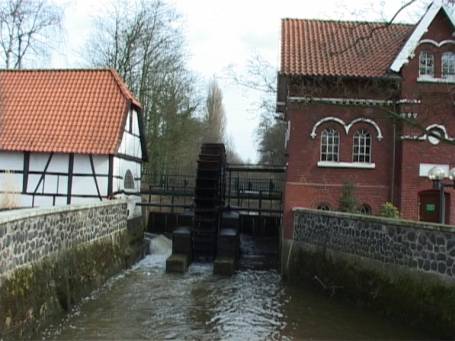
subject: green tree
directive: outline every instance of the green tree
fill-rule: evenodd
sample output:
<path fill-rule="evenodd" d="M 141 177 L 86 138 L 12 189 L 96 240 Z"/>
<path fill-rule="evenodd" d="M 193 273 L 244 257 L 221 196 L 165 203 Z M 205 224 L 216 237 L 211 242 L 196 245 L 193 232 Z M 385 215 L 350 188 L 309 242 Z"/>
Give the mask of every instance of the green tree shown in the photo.
<path fill-rule="evenodd" d="M 339 200 L 339 210 L 343 212 L 352 213 L 357 213 L 358 211 L 358 202 L 356 197 L 355 196 L 355 187 L 353 183 L 348 182 L 344 184 L 342 188 L 342 192 L 341 196 Z"/>

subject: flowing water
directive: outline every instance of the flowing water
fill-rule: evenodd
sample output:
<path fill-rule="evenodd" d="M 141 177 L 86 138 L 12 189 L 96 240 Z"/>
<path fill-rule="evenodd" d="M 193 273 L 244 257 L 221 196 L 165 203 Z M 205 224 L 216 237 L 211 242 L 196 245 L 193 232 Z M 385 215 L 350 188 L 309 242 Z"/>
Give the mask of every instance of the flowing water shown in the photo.
<path fill-rule="evenodd" d="M 423 335 L 416 331 L 382 319 L 359 309 L 336 301 L 303 288 L 286 285 L 275 270 L 264 271 L 244 270 L 229 278 L 212 275 L 212 266 L 193 264 L 187 274 L 165 274 L 165 260 L 170 251 L 169 243 L 163 237 L 153 240 L 153 255 L 149 255 L 133 268 L 112 279 L 102 288 L 87 298 L 61 323 L 48 329 L 43 335 L 46 340 L 167 340 L 171 339 L 206 340 L 293 340 L 330 339 L 358 340 L 371 339 L 424 339 Z"/>

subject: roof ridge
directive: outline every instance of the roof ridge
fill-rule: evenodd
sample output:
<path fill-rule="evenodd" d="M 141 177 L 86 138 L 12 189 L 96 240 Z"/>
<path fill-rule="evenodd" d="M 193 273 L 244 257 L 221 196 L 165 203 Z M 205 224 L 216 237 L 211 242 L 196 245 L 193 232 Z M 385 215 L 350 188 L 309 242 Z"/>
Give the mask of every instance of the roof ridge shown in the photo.
<path fill-rule="evenodd" d="M 0 69 L 0 72 L 12 72 L 16 73 L 41 72 L 106 72 L 110 71 L 110 68 L 35 68 L 37 69 L 32 68 L 30 69 Z"/>
<path fill-rule="evenodd" d="M 119 89 L 124 96 L 131 100 L 132 103 L 139 108 L 142 109 L 142 107 L 140 103 L 134 95 L 128 88 L 125 82 L 118 73 L 115 68 L 109 68 L 108 71 L 110 72 L 114 79 Z"/>
<path fill-rule="evenodd" d="M 288 21 L 292 20 L 299 21 L 308 21 L 317 22 L 328 23 L 349 24 L 385 24 L 389 26 L 407 26 L 411 27 L 416 25 L 417 24 L 406 23 L 402 23 L 396 22 L 390 23 L 386 21 L 378 21 L 356 20 L 347 20 L 327 19 L 305 18 L 294 18 L 287 17 L 280 19 L 283 21 Z"/>

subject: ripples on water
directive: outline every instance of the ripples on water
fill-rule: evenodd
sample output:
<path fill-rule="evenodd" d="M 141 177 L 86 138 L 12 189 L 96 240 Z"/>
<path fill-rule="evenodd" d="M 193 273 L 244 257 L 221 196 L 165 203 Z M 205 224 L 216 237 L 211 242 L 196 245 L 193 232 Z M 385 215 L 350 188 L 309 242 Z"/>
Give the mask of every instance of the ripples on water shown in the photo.
<path fill-rule="evenodd" d="M 382 339 L 391 338 L 413 339 L 420 338 L 415 333 L 367 315 L 360 311 L 337 304 L 325 297 L 306 292 L 304 289 L 287 287 L 281 282 L 280 275 L 275 271 L 242 271 L 229 278 L 212 275 L 212 266 L 208 264 L 193 264 L 187 274 L 164 274 L 165 262 L 169 251 L 167 247 L 159 249 L 161 254 L 148 256 L 131 269 L 112 279 L 101 289 L 94 293 L 77 307 L 61 325 L 49 329 L 44 333 L 45 338 L 56 340 L 68 339 L 87 340 L 93 339 L 114 340 L 139 339 L 164 340 L 169 339 L 213 340 L 218 339 L 247 340 L 335 339 Z"/>

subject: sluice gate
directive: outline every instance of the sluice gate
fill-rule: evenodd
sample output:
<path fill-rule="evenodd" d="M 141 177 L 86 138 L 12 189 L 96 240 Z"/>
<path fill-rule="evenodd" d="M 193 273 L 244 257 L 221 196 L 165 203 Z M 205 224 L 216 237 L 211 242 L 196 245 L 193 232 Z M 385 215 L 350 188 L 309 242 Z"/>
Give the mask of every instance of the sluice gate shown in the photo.
<path fill-rule="evenodd" d="M 276 263 L 277 259 L 268 255 L 278 255 L 278 240 L 282 211 L 282 198 L 284 167 L 264 165 L 234 165 L 226 163 L 225 148 L 223 144 L 205 144 L 201 147 L 195 175 L 184 175 L 172 173 L 154 177 L 155 181 L 150 182 L 142 189 L 143 200 L 142 205 L 148 208 L 148 231 L 154 233 L 164 233 L 173 236 L 173 252 L 167 263 L 167 271 L 172 272 L 184 272 L 192 261 L 203 262 L 214 262 L 214 272 L 226 274 L 232 273 L 237 267 L 244 268 L 254 267 L 262 269 Z M 261 261 L 268 257 L 266 262 Z"/>

